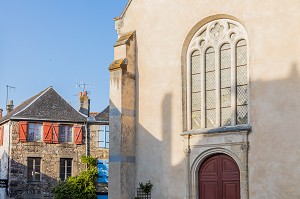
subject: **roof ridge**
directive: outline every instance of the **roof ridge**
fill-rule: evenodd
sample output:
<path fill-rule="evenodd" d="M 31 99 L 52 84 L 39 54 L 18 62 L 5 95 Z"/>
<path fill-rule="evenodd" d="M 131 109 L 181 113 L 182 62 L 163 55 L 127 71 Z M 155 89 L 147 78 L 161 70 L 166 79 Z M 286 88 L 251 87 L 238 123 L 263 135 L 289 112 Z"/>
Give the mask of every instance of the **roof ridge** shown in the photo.
<path fill-rule="evenodd" d="M 32 97 L 33 99 L 34 97 L 36 98 L 32 100 L 29 104 L 19 111 L 15 113 L 10 117 L 12 117 L 24 111 L 29 107 L 38 99 L 48 91 L 52 88 L 54 90 L 51 85 L 50 87 L 49 85 L 49 87 L 39 93 Z"/>

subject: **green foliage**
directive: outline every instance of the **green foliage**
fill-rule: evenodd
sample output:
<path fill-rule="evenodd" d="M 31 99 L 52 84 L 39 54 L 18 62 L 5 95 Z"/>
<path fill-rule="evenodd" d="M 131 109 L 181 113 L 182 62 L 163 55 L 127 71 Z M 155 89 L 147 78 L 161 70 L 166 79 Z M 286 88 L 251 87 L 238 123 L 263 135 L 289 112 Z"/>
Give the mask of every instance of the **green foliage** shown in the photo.
<path fill-rule="evenodd" d="M 152 181 L 148 181 L 145 185 L 143 183 L 139 183 L 140 187 L 140 188 L 143 192 L 147 194 L 150 193 L 153 186 L 154 185 L 150 182 Z"/>
<path fill-rule="evenodd" d="M 95 199 L 96 197 L 96 181 L 98 170 L 97 172 L 96 163 L 96 159 L 93 158 L 89 156 L 83 156 L 82 158 L 82 162 L 86 163 L 88 168 L 87 170 L 83 171 L 77 176 L 73 176 L 69 177 L 66 181 L 62 182 L 59 183 L 53 190 L 54 196 L 55 194 L 55 199 Z"/>

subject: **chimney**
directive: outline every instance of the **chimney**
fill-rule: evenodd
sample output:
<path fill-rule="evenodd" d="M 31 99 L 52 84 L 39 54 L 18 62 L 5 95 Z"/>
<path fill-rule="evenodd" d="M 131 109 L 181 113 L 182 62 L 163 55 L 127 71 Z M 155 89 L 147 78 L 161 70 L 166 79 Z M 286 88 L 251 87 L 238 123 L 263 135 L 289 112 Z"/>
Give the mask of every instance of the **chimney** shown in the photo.
<path fill-rule="evenodd" d="M 80 92 L 79 97 L 80 104 L 79 111 L 80 112 L 85 115 L 88 116 L 89 116 L 90 110 L 90 100 L 87 94 L 87 91 L 83 91 L 85 92 Z"/>
<path fill-rule="evenodd" d="M 10 102 L 6 107 L 7 114 L 11 112 L 12 111 L 14 107 L 13 102 L 13 100 L 10 100 Z"/>
<path fill-rule="evenodd" d="M 3 109 L 0 109 L 0 120 L 2 117 Z"/>

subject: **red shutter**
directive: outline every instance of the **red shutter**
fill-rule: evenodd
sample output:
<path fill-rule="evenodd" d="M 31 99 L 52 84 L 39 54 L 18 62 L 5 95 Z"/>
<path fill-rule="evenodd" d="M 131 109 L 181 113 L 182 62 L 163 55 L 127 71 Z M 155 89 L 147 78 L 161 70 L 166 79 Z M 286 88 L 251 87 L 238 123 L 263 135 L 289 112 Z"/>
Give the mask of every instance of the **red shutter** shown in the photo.
<path fill-rule="evenodd" d="M 0 126 L 0 146 L 3 146 L 3 139 L 4 135 L 3 137 L 4 133 L 4 126 Z"/>
<path fill-rule="evenodd" d="M 45 143 L 52 143 L 52 130 L 53 132 L 52 127 L 52 123 L 44 122 L 43 125 L 43 129 L 44 137 L 43 139 Z"/>
<path fill-rule="evenodd" d="M 82 135 L 83 137 L 82 132 L 82 126 L 80 125 L 74 125 L 74 143 L 77 144 L 82 144 Z"/>
<path fill-rule="evenodd" d="M 28 122 L 26 121 L 20 121 L 19 124 L 19 141 L 22 142 L 26 142 L 27 138 L 27 130 Z"/>
<path fill-rule="evenodd" d="M 53 136 L 52 143 L 57 143 L 55 144 L 59 143 L 59 124 L 53 124 Z"/>

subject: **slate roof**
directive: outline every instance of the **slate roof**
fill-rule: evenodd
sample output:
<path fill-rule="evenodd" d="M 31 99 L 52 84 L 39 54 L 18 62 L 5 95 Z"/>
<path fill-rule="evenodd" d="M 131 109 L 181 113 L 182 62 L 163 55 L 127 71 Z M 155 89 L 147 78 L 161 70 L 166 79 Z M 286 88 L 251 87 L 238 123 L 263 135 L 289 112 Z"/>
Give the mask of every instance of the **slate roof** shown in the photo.
<path fill-rule="evenodd" d="M 48 87 L 48 88 L 34 96 L 25 101 L 15 108 L 11 112 L 0 119 L 0 124 L 9 120 L 40 120 L 46 121 L 69 122 L 86 122 L 86 116 L 85 116 L 77 111 L 58 94 L 52 87 Z"/>
<path fill-rule="evenodd" d="M 109 120 L 109 106 L 107 106 L 104 110 L 95 116 L 96 121 L 103 122 L 107 122 L 108 124 Z"/>

